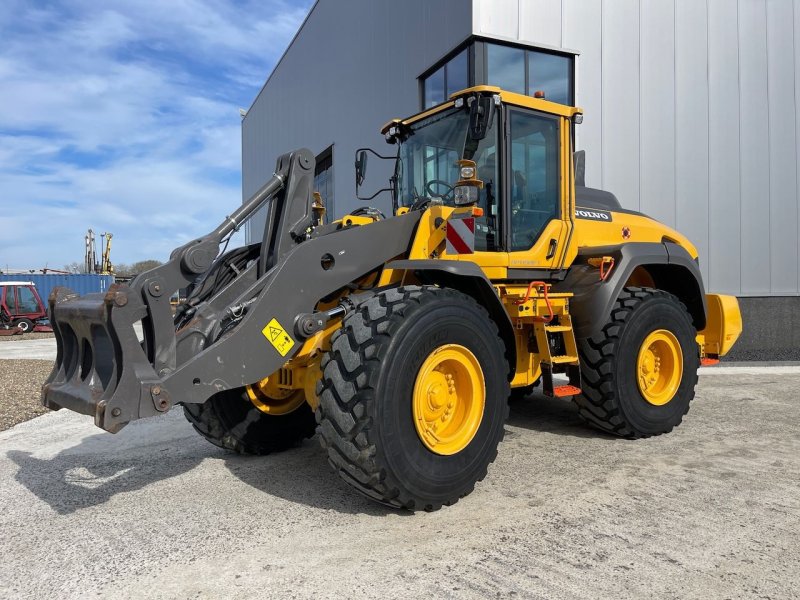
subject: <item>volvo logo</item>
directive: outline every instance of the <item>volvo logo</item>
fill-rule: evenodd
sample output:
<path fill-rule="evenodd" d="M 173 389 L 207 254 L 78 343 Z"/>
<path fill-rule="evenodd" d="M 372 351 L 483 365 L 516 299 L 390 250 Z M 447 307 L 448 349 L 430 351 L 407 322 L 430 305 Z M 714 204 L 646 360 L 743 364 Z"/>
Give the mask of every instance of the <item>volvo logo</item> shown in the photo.
<path fill-rule="evenodd" d="M 608 222 L 612 221 L 611 213 L 605 211 L 595 210 L 590 210 L 579 208 L 577 208 L 575 212 L 576 218 Z"/>

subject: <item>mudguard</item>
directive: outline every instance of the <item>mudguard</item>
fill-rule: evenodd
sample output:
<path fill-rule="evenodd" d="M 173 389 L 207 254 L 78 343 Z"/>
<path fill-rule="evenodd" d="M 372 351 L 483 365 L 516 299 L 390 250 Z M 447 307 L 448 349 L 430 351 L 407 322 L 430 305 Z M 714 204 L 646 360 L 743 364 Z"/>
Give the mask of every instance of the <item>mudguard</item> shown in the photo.
<path fill-rule="evenodd" d="M 472 297 L 485 308 L 498 327 L 499 332 L 507 349 L 507 356 L 510 368 L 509 378 L 514 377 L 516 362 L 516 346 L 513 325 L 491 282 L 476 263 L 446 260 L 422 260 L 400 260 L 389 263 L 386 267 L 393 270 L 410 271 L 424 284 L 434 284 L 458 290 Z"/>
<path fill-rule="evenodd" d="M 588 248 L 579 251 L 578 257 L 563 281 L 553 285 L 553 292 L 571 292 L 575 295 L 569 305 L 576 338 L 588 338 L 600 331 L 607 322 L 617 298 L 633 272 L 638 266 L 646 266 L 648 272 L 653 278 L 656 287 L 673 294 L 685 304 L 698 331 L 706 327 L 706 299 L 699 265 L 683 247 L 671 242 L 654 243 L 640 243 L 635 242 L 618 245 Z M 614 265 L 610 275 L 604 281 L 600 281 L 598 269 L 587 263 L 589 258 L 613 257 Z"/>

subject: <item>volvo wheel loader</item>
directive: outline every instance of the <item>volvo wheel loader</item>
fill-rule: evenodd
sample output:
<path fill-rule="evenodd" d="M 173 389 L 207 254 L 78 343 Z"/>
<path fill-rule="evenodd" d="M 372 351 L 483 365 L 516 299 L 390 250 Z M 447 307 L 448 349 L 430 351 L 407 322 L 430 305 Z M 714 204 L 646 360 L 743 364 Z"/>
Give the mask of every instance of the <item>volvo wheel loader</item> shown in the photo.
<path fill-rule="evenodd" d="M 538 383 L 544 395 L 573 398 L 587 423 L 622 438 L 640 438 L 671 432 L 690 408 L 700 364 L 715 362 L 732 347 L 742 328 L 736 298 L 705 294 L 695 247 L 680 233 L 640 213 L 623 209 L 612 194 L 583 186 L 580 154 L 573 151 L 574 126 L 582 120 L 582 110 L 482 85 L 454 94 L 447 102 L 405 120 L 392 120 L 381 131 L 396 150 L 390 186 L 394 206 L 389 216 L 369 206 L 325 224 L 321 199 L 313 190 L 314 158 L 305 148 L 281 156 L 271 179 L 212 232 L 174 250 L 168 262 L 104 293 L 79 296 L 64 288 L 55 290 L 49 300 L 58 348 L 57 362 L 41 393 L 44 405 L 92 415 L 97 426 L 114 433 L 133 420 L 160 415 L 178 404 L 200 435 L 224 449 L 255 455 L 284 450 L 317 433 L 332 466 L 346 482 L 367 496 L 394 507 L 433 510 L 463 498 L 485 475 L 503 437 L 510 394 L 525 395 Z M 262 240 L 221 254 L 220 247 L 261 206 L 268 213 Z M 362 149 L 356 159 L 356 187 L 363 182 L 368 153 Z M 190 293 L 173 316 L 169 297 L 187 285 Z"/>

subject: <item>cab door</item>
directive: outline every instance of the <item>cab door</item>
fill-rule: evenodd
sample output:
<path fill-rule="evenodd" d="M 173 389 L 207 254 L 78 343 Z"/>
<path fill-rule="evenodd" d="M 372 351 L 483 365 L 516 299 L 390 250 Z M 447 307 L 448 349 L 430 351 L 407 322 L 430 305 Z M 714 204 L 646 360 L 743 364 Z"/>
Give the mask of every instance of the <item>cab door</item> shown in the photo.
<path fill-rule="evenodd" d="M 32 286 L 26 285 L 16 287 L 17 300 L 16 305 L 16 314 L 20 316 L 32 319 L 37 318 L 44 312 L 38 295 Z"/>
<path fill-rule="evenodd" d="M 506 123 L 506 212 L 506 245 L 509 253 L 508 262 L 508 278 L 532 278 L 538 276 L 547 277 L 547 271 L 560 268 L 570 225 L 567 219 L 570 173 L 570 167 L 563 159 L 563 147 L 568 146 L 569 128 L 564 119 L 558 116 L 519 108 L 509 108 Z"/>

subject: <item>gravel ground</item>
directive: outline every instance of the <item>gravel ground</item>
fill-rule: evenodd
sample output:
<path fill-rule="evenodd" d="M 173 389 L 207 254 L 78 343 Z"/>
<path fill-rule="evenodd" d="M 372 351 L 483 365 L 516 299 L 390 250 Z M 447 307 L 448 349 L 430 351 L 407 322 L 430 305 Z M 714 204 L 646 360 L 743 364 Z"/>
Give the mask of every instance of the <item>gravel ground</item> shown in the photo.
<path fill-rule="evenodd" d="M 50 411 L 40 404 L 40 389 L 53 367 L 52 361 L 38 360 L 0 360 L 0 431 L 6 430 L 17 424 Z M 50 334 L 29 334 L 33 335 L 52 335 Z M 29 337 L 27 336 L 12 336 L 14 337 Z"/>
<path fill-rule="evenodd" d="M 50 338 L 54 338 L 54 333 L 36 332 L 32 332 L 26 334 L 18 335 L 4 336 L 0 336 L 0 342 L 8 341 L 8 342 L 28 340 L 45 339 Z"/>

